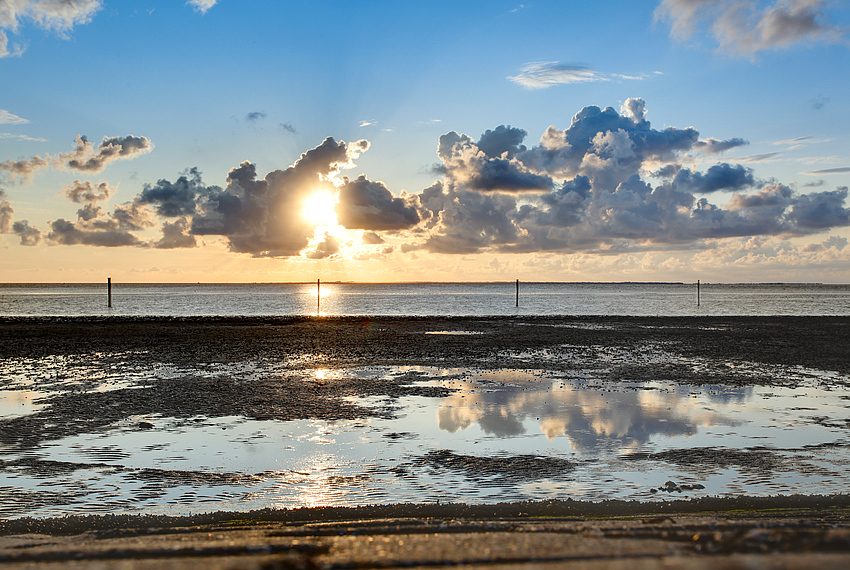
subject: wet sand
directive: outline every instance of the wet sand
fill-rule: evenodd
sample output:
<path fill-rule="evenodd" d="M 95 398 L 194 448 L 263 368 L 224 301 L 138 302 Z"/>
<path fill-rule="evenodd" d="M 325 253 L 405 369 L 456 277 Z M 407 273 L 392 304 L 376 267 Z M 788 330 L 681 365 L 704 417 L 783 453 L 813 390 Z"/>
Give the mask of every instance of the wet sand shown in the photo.
<path fill-rule="evenodd" d="M 98 391 L 97 369 L 148 370 L 163 366 L 208 369 L 250 361 L 274 363 L 279 370 L 334 369 L 369 366 L 424 366 L 567 371 L 592 365 L 601 347 L 635 356 L 603 369 L 607 380 L 643 381 L 648 378 L 686 384 L 790 386 L 798 380 L 776 373 L 776 367 L 804 367 L 850 374 L 850 319 L 825 317 L 783 317 L 627 318 L 623 317 L 409 318 L 357 318 L 209 318 L 177 319 L 105 318 L 0 318 L 0 358 L 31 358 L 54 363 L 50 373 L 38 376 L 39 388 L 56 392 L 48 409 L 1 421 L 0 442 L 9 449 L 25 451 L 72 434 L 94 432 L 131 415 L 161 414 L 178 418 L 235 415 L 258 419 L 349 419 L 392 413 L 392 409 L 364 408 L 351 403 L 347 396 L 447 395 L 446 388 L 342 376 L 288 385 L 260 378 L 249 385 L 235 377 L 166 377 L 144 391 L 127 388 Z M 616 560 L 631 566 L 741 563 L 846 566 L 850 559 L 847 497 L 806 497 L 802 488 L 800 497 L 790 497 L 627 503 L 542 502 L 486 507 L 419 505 L 228 514 L 178 520 L 159 517 L 80 517 L 3 520 L 0 560 L 14 566 L 77 560 L 82 567 L 110 567 L 121 561 L 139 567 L 184 564 L 188 567 L 354 567 L 544 561 L 603 567 Z M 520 476 L 523 469 L 563 467 L 438 454 L 422 460 L 458 465 L 468 471 Z M 665 460 L 765 465 L 771 454 L 691 449 Z M 642 357 L 660 347 L 667 353 L 716 363 L 697 367 Z M 70 467 L 39 462 L 26 468 L 49 472 Z M 729 374 L 729 363 L 748 363 L 748 374 Z M 159 478 L 188 476 L 152 470 L 144 476 Z M 805 557 L 772 558 L 781 552 L 807 553 Z M 842 379 L 833 388 L 846 390 Z"/>

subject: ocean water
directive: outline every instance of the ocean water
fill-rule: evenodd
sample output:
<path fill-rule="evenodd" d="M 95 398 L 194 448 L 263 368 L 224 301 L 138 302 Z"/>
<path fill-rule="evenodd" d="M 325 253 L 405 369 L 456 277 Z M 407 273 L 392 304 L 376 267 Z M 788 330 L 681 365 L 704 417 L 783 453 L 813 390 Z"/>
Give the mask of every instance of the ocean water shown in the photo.
<path fill-rule="evenodd" d="M 518 298 L 516 282 L 498 283 L 422 283 L 388 284 L 326 283 L 236 284 L 134 284 L 112 283 L 112 308 L 108 307 L 107 284 L 0 284 L 0 316 L 263 316 L 296 315 L 473 316 L 554 315 L 612 315 L 645 316 L 801 315 L 850 316 L 850 284 L 700 284 L 699 295 L 695 283 L 520 283 Z"/>

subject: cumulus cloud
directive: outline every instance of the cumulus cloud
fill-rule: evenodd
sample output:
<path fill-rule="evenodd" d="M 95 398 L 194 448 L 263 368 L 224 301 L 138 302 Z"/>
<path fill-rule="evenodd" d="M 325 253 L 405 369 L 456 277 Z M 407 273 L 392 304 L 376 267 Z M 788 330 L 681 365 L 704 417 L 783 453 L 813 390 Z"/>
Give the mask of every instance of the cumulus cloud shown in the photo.
<path fill-rule="evenodd" d="M 34 246 L 40 244 L 42 240 L 42 235 L 41 231 L 34 227 L 30 226 L 28 220 L 22 220 L 12 223 L 12 232 L 20 237 L 20 244 L 24 246 Z"/>
<path fill-rule="evenodd" d="M 164 217 L 176 217 L 194 214 L 196 210 L 196 199 L 201 195 L 209 191 L 202 182 L 200 170 L 193 168 L 173 182 L 161 179 L 154 184 L 144 184 L 142 192 L 136 197 L 136 202 L 140 204 L 148 204 L 153 205 L 157 214 Z"/>
<path fill-rule="evenodd" d="M 486 131 L 478 142 L 474 142 L 470 137 L 452 131 L 440 137 L 438 151 L 442 165 L 438 170 L 445 174 L 450 183 L 462 185 L 472 190 L 512 192 L 541 191 L 551 189 L 554 184 L 549 175 L 533 173 L 516 158 L 517 154 L 526 150 L 520 143 L 525 136 L 525 131 L 502 125 L 494 131 Z"/>
<path fill-rule="evenodd" d="M 467 136 L 452 132 L 442 136 L 438 150 L 446 180 L 419 193 L 427 239 L 417 245 L 407 244 L 408 251 L 417 247 L 441 253 L 557 251 L 608 253 L 690 247 L 701 240 L 748 236 L 807 235 L 849 225 L 846 190 L 801 195 L 784 184 L 759 182 L 751 169 L 741 164 L 719 163 L 700 171 L 682 167 L 677 160 L 691 150 L 712 153 L 743 144 L 743 139 L 701 139 L 694 128 L 655 130 L 648 121 L 645 102 L 631 98 L 618 111 L 591 106 L 575 114 L 569 127 L 562 130 L 552 126 L 543 134 L 538 145 L 528 148 L 522 145 L 525 132 L 507 127 L 488 132 L 493 141 L 475 143 Z M 509 163 L 515 171 L 527 176 L 548 176 L 550 181 L 564 180 L 551 188 L 525 192 L 518 201 L 509 185 L 495 192 L 478 184 L 475 177 L 487 162 L 498 160 Z M 704 197 L 721 191 L 732 193 L 727 205 L 718 204 Z M 643 178 L 650 172 L 664 181 L 655 187 Z"/>
<path fill-rule="evenodd" d="M 370 146 L 365 139 L 348 144 L 329 137 L 319 146 L 305 153 L 290 167 L 268 173 L 262 181 L 258 179 L 255 165 L 247 161 L 229 172 L 226 188 L 208 188 L 197 200 L 197 213 L 193 216 L 191 230 L 192 235 L 217 235 L 226 237 L 231 251 L 259 257 L 283 257 L 299 255 L 308 245 L 313 236 L 315 225 L 302 215 L 306 199 L 319 190 L 336 191 L 331 180 L 341 169 L 353 167 L 353 160 Z M 327 239 L 327 246 L 321 252 L 327 253 L 331 250 L 330 243 Z"/>
<path fill-rule="evenodd" d="M 701 194 L 714 192 L 722 190 L 733 191 L 738 191 L 754 185 L 756 182 L 753 176 L 752 170 L 741 165 L 731 165 L 726 163 L 710 166 L 705 173 L 695 172 L 688 169 L 680 169 L 672 183 L 677 189 Z"/>
<path fill-rule="evenodd" d="M 347 228 L 377 231 L 407 229 L 417 224 L 420 220 L 414 199 L 394 197 L 382 182 L 371 182 L 363 174 L 354 181 L 346 180 L 339 190 L 339 202 L 336 208 L 339 224 Z"/>
<path fill-rule="evenodd" d="M 68 169 L 91 173 L 97 173 L 103 170 L 111 162 L 121 159 L 131 159 L 151 151 L 154 147 L 150 140 L 145 137 L 136 137 L 132 135 L 124 137 L 105 137 L 97 147 L 83 135 L 76 136 L 74 150 L 52 157 L 48 155 L 44 157 L 36 156 L 22 160 L 14 161 L 10 159 L 0 163 L 0 172 L 6 172 L 8 176 L 17 178 L 21 180 L 30 180 L 37 171 L 51 168 Z"/>
<path fill-rule="evenodd" d="M 96 185 L 90 181 L 84 181 L 76 180 L 71 184 L 66 186 L 64 191 L 66 196 L 73 202 L 78 203 L 90 203 L 107 200 L 114 193 L 115 189 L 109 186 L 108 182 L 102 182 Z"/>
<path fill-rule="evenodd" d="M 192 248 L 197 247 L 197 242 L 196 238 L 188 233 L 190 228 L 190 223 L 186 217 L 182 217 L 172 222 L 167 221 L 163 224 L 162 231 L 162 238 L 154 243 L 153 247 L 159 249 Z"/>
<path fill-rule="evenodd" d="M 188 0 L 186 4 L 191 6 L 198 12 L 204 14 L 210 9 L 217 4 L 217 0 Z"/>
<path fill-rule="evenodd" d="M 12 52 L 8 48 L 8 37 L 6 31 L 17 33 L 22 22 L 30 22 L 43 29 L 56 33 L 61 37 L 66 38 L 74 26 L 90 22 L 93 17 L 102 7 L 102 0 L 5 0 L 0 3 L 0 57 L 5 57 L 13 55 L 20 55 L 25 49 L 19 44 L 13 46 Z"/>
<path fill-rule="evenodd" d="M 395 252 L 415 255 L 418 250 L 447 254 L 546 252 L 597 254 L 697 251 L 730 237 L 745 240 L 815 235 L 850 225 L 847 188 L 804 193 L 792 185 L 760 181 L 745 159 L 689 168 L 694 151 L 711 156 L 746 143 L 743 138 L 703 139 L 695 128 L 653 127 L 643 99 L 627 99 L 619 110 L 589 105 L 575 114 L 567 127 L 550 126 L 535 143 L 528 143 L 525 129 L 502 124 L 474 138 L 452 130 L 439 138 L 437 148 L 439 180 L 419 192 L 395 194 L 384 184 L 362 174 L 354 178 L 340 177 L 370 145 L 364 140 L 348 143 L 330 138 L 304 153 L 288 167 L 260 176 L 254 163 L 248 160 L 231 169 L 221 186 L 205 184 L 198 169 L 189 169 L 173 181 L 165 179 L 143 185 L 135 198 L 108 211 L 100 205 L 114 193 L 108 185 L 76 181 L 64 190 L 69 199 L 81 205 L 75 221 L 60 219 L 50 224 L 48 243 L 163 248 L 196 247 L 198 236 L 220 236 L 233 253 L 275 258 L 302 256 L 316 260 L 337 258 L 360 237 L 359 259 L 372 259 Z M 338 228 L 317 234 L 317 223 L 303 214 L 309 197 L 320 192 L 338 195 L 337 220 L 344 229 L 358 231 L 345 237 Z M 145 241 L 137 233 L 160 225 L 161 237 Z M 87 157 L 99 156 L 101 148 L 90 147 L 81 154 Z"/>
<path fill-rule="evenodd" d="M 130 159 L 136 156 L 150 152 L 154 147 L 147 137 L 137 137 L 130 135 L 123 137 L 104 137 L 103 141 L 96 147 L 82 134 L 75 139 L 76 147 L 73 152 L 60 154 L 59 162 L 65 164 L 68 168 L 79 171 L 96 173 L 102 171 L 108 163 L 121 159 Z"/>
<path fill-rule="evenodd" d="M 824 13 L 828 3 L 824 0 L 777 0 L 769 2 L 761 2 L 754 0 L 663 0 L 655 10 L 654 18 L 671 22 L 671 36 L 682 41 L 706 31 L 717 43 L 720 50 L 727 53 L 751 56 L 763 51 L 785 48 L 801 43 L 836 42 L 843 40 L 846 30 L 830 23 Z"/>

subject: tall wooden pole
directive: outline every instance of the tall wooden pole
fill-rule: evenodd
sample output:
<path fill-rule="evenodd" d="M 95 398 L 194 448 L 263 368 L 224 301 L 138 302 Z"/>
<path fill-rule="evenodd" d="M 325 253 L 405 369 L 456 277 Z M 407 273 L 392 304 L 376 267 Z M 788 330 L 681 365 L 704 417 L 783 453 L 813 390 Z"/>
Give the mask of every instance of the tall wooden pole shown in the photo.
<path fill-rule="evenodd" d="M 517 279 L 516 282 L 516 307 L 520 306 L 519 305 L 519 279 Z"/>
<path fill-rule="evenodd" d="M 112 308 L 112 288 L 111 277 L 110 277 L 107 282 L 108 288 L 107 286 L 108 292 L 108 308 Z"/>
<path fill-rule="evenodd" d="M 698 280 L 697 283 L 697 305 L 700 306 L 700 280 Z"/>
<path fill-rule="evenodd" d="M 320 314 L 320 298 L 321 300 L 320 291 L 320 279 L 317 279 L 317 316 L 321 315 Z"/>

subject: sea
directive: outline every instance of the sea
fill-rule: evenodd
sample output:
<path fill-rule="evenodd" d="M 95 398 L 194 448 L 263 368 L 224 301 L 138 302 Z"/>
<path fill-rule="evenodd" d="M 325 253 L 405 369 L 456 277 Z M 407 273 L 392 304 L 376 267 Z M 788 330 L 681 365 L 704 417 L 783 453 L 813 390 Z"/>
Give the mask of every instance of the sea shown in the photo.
<path fill-rule="evenodd" d="M 0 284 L 0 316 L 292 316 L 296 315 L 451 316 L 610 315 L 633 316 L 789 316 L 793 315 L 850 316 L 850 284 L 802 284 L 780 283 L 760 284 L 509 282 L 467 283 L 347 283 L 318 281 L 310 283 L 158 284 L 111 283 L 65 284 Z"/>

